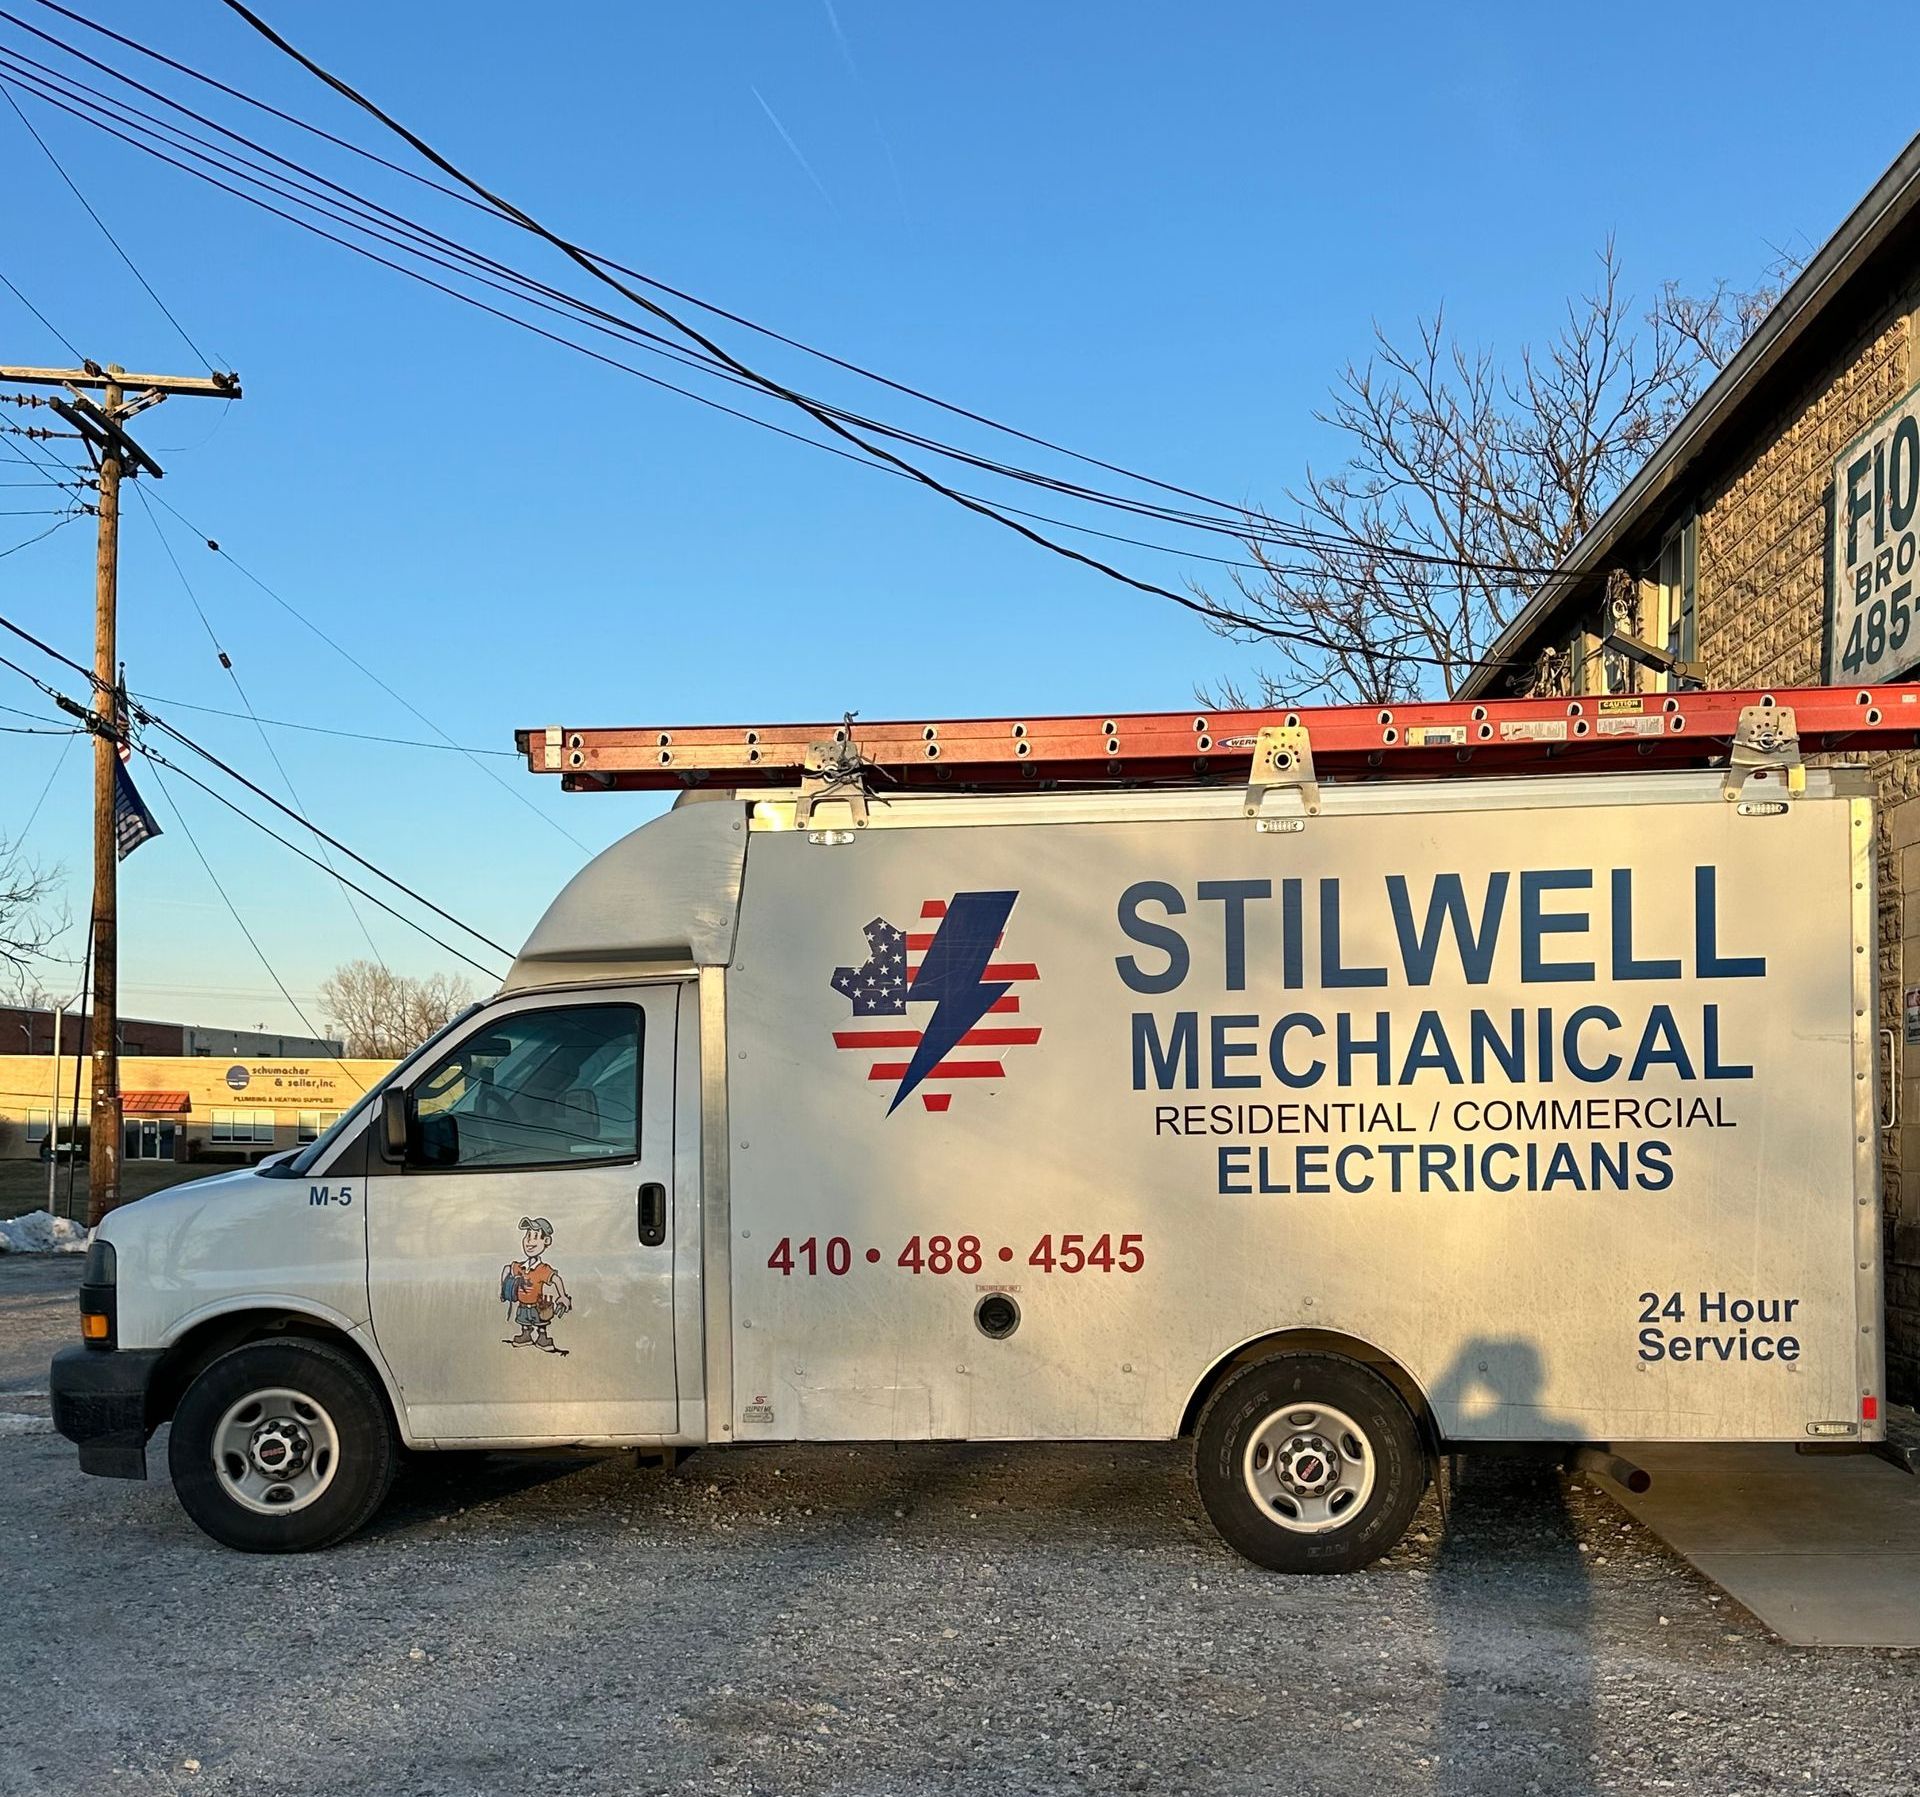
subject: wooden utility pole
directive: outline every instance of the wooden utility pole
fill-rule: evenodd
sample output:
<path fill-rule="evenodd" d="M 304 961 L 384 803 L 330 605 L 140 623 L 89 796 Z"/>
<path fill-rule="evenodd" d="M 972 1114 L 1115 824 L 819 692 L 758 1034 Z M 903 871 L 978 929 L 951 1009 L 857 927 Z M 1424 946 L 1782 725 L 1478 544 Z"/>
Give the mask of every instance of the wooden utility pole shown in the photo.
<path fill-rule="evenodd" d="M 127 420 L 172 395 L 241 398 L 238 376 L 184 377 L 137 374 L 88 362 L 81 370 L 0 366 L 0 381 L 66 388 L 69 398 L 48 401 L 85 443 L 98 475 L 98 536 L 96 562 L 94 687 L 89 727 L 94 733 L 91 1068 L 88 1223 L 94 1225 L 120 1202 L 122 1111 L 119 1075 L 117 984 L 117 834 L 116 771 L 125 733 L 117 658 L 118 542 L 121 482 L 145 472 L 157 480 L 164 471 L 123 429 Z"/>

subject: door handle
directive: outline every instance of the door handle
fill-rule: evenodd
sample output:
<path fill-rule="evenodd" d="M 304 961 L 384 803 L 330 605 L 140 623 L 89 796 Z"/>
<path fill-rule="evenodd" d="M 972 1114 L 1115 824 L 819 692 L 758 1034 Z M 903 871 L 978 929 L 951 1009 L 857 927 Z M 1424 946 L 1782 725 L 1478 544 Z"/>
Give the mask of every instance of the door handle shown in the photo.
<path fill-rule="evenodd" d="M 638 1196 L 638 1239 L 642 1245 L 660 1246 L 665 1241 L 667 1226 L 667 1198 L 665 1185 L 655 1180 L 640 1185 Z"/>

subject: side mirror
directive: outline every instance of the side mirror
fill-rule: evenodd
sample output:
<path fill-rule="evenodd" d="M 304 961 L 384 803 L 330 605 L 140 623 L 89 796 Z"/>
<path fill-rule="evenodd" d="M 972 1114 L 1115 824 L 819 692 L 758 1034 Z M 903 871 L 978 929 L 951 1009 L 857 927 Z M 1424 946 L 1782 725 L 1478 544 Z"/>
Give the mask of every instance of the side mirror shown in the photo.
<path fill-rule="evenodd" d="M 385 1158 L 395 1163 L 405 1162 L 410 1142 L 411 1126 L 409 1098 L 405 1091 L 389 1087 L 382 1095 L 380 1109 L 380 1141 Z"/>

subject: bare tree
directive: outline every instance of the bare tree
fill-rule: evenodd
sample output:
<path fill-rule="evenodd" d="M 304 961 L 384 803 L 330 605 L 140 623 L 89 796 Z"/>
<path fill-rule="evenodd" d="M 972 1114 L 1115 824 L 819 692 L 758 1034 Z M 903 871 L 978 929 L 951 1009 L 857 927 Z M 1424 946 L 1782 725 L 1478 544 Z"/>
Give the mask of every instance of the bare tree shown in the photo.
<path fill-rule="evenodd" d="M 407 1054 L 471 1003 L 474 995 L 466 977 L 441 973 L 422 978 L 398 974 L 363 958 L 339 966 L 321 985 L 320 995 L 327 1021 L 344 1036 L 348 1056 L 396 1060 Z"/>
<path fill-rule="evenodd" d="M 36 969 L 67 922 L 64 914 L 56 914 L 54 899 L 60 885 L 60 872 L 35 866 L 4 838 L 0 838 L 0 973 L 4 973 L 8 984 L 20 992 L 24 1006 L 29 995 L 40 995 Z"/>
<path fill-rule="evenodd" d="M 1373 704 L 1453 694 L 1507 622 L 1594 522 L 1776 300 L 1796 266 L 1782 255 L 1752 291 L 1719 283 L 1708 295 L 1688 297 L 1668 282 L 1643 315 L 1623 287 L 1618 253 L 1608 240 L 1592 288 L 1569 301 L 1554 337 L 1505 364 L 1450 335 L 1442 312 L 1419 324 L 1412 348 L 1395 344 L 1377 324 L 1370 359 L 1344 367 L 1321 420 L 1347 440 L 1348 459 L 1331 474 L 1308 472 L 1285 517 L 1251 512 L 1246 548 L 1257 568 L 1233 575 L 1239 598 L 1213 601 L 1250 622 L 1216 624 L 1222 635 L 1264 647 L 1275 657 L 1247 683 L 1229 679 L 1201 696 L 1217 706 L 1325 701 Z M 1276 641 L 1262 634 L 1263 623 L 1321 638 L 1326 648 Z"/>

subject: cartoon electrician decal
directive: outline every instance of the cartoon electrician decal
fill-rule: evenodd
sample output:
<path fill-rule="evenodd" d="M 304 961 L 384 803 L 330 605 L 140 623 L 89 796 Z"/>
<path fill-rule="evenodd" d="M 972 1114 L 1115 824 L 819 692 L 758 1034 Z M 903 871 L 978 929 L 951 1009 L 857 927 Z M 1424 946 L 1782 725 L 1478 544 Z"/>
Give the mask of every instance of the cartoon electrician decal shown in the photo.
<path fill-rule="evenodd" d="M 523 1217 L 520 1222 L 523 1259 L 506 1263 L 501 1272 L 500 1299 L 510 1306 L 519 1333 L 507 1339 L 509 1345 L 532 1345 L 550 1353 L 564 1355 L 569 1351 L 553 1344 L 548 1325 L 571 1310 L 572 1304 L 559 1271 L 545 1258 L 553 1239 L 553 1225 L 546 1217 Z"/>

